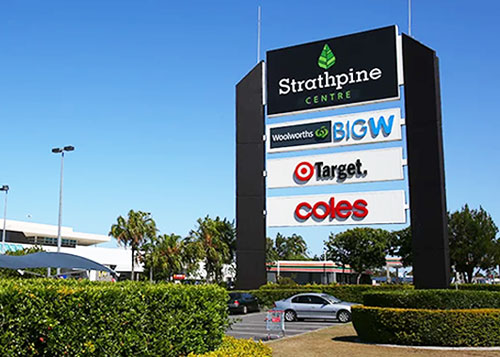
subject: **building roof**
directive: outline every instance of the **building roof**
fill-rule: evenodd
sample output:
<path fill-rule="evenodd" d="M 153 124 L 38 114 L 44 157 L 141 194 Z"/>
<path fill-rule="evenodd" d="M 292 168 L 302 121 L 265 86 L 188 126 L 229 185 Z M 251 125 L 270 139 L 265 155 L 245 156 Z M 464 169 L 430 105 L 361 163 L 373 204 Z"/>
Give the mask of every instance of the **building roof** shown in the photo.
<path fill-rule="evenodd" d="M 22 232 L 27 237 L 42 237 L 57 238 L 57 232 L 58 228 L 57 225 L 52 225 L 29 222 L 12 220 L 6 220 L 6 230 L 9 231 Z M 77 245 L 90 245 L 108 242 L 111 238 L 106 235 L 77 232 L 73 231 L 73 227 L 61 226 L 61 235 L 62 239 L 69 239 L 76 240 Z M 0 231 L 3 227 L 3 219 L 0 219 Z"/>
<path fill-rule="evenodd" d="M 92 260 L 77 255 L 65 253 L 49 252 L 38 252 L 35 253 L 19 256 L 0 255 L 0 267 L 3 268 L 15 269 L 36 268 L 47 268 L 51 267 L 71 269 L 78 269 L 104 271 L 114 275 L 116 273 L 107 267 Z"/>

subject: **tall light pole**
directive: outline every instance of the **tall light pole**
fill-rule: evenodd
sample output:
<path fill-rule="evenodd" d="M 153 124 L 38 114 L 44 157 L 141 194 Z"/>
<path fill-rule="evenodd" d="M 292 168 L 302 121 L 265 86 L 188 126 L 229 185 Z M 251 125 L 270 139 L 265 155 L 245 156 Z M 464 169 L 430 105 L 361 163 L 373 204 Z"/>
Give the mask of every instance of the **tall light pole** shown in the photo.
<path fill-rule="evenodd" d="M 8 195 L 9 187 L 8 185 L 2 185 L 4 186 L 0 187 L 0 191 L 4 191 L 5 193 L 4 213 L 3 229 L 2 236 L 2 253 L 6 252 L 5 251 L 5 247 L 6 229 L 6 225 L 7 205 L 7 199 Z"/>
<path fill-rule="evenodd" d="M 67 146 L 60 148 L 53 148 L 51 153 L 61 154 L 61 159 L 60 182 L 59 205 L 58 227 L 57 240 L 57 252 L 60 252 L 62 242 L 61 237 L 62 214 L 63 189 L 63 180 L 64 158 L 64 153 L 66 152 L 73 151 L 75 148 L 72 146 Z M 57 268 L 57 275 L 61 274 L 60 273 L 60 268 Z"/>

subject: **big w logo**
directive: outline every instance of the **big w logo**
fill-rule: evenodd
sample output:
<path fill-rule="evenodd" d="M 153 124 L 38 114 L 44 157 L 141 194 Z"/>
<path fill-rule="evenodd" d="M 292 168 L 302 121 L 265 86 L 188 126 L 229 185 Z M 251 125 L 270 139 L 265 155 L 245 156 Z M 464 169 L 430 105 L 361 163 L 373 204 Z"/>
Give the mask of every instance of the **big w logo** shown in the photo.
<path fill-rule="evenodd" d="M 390 115 L 389 117 L 380 116 L 377 121 L 373 116 L 367 120 L 363 119 L 358 119 L 351 122 L 350 121 L 342 122 L 336 122 L 333 124 L 332 131 L 334 142 L 347 141 L 351 139 L 354 140 L 362 140 L 367 134 L 374 138 L 381 136 L 387 137 L 391 134 L 394 124 L 394 115 Z"/>

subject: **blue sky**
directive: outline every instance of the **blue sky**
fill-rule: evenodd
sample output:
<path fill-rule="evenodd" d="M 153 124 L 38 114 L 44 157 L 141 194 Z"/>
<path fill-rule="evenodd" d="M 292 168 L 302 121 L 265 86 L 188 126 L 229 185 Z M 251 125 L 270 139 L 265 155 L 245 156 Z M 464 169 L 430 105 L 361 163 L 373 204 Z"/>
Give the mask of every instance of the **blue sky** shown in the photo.
<path fill-rule="evenodd" d="M 186 2 L 109 0 L 103 1 L 43 1 L 27 0 L 0 3 L 0 87 L 1 153 L 0 184 L 10 184 L 8 218 L 51 224 L 57 224 L 60 158 L 50 152 L 53 146 L 74 145 L 77 149 L 66 156 L 63 223 L 80 231 L 107 234 L 116 217 L 132 209 L 151 212 L 162 232 L 184 235 L 194 228 L 196 219 L 207 214 L 235 218 L 235 140 L 234 85 L 256 64 L 257 6 L 262 4 L 262 58 L 267 50 L 394 24 L 402 31 L 407 32 L 407 2 L 403 0 L 331 2 L 319 1 L 192 1 Z M 500 225 L 500 207 L 497 192 L 500 146 L 497 136 L 500 126 L 497 116 L 500 48 L 498 44 L 500 3 L 493 0 L 478 2 L 463 1 L 443 2 L 422 0 L 413 2 L 413 34 L 416 39 L 435 49 L 440 57 L 444 144 L 448 209 L 454 211 L 466 203 L 473 207 L 482 205 Z M 321 254 L 322 242 L 334 228 L 281 229 L 285 233 L 296 232 L 304 236 L 312 253 Z M 359 186 L 359 190 L 404 188 L 405 182 Z M 277 194 L 304 194 L 323 191 L 284 191 Z M 357 107 L 356 112 L 374 108 Z M 355 191 L 357 186 L 350 185 L 348 191 Z M 278 230 L 271 229 L 269 235 L 274 236 Z M 340 110 L 324 114 L 344 113 Z"/>

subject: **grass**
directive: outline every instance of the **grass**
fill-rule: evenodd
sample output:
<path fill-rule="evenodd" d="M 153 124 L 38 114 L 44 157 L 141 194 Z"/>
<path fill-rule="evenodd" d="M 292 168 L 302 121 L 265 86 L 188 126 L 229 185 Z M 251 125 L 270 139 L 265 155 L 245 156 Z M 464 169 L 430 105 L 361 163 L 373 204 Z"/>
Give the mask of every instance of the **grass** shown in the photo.
<path fill-rule="evenodd" d="M 419 349 L 415 348 L 385 347 L 361 343 L 357 342 L 357 335 L 351 323 L 344 325 L 340 325 L 327 328 L 317 331 L 283 339 L 273 341 L 266 343 L 273 349 L 273 357 L 302 357 L 343 356 L 354 357 L 358 356 L 369 357 L 427 356 L 433 357 L 464 356 L 500 356 L 500 351 L 493 351 L 433 350 Z"/>

